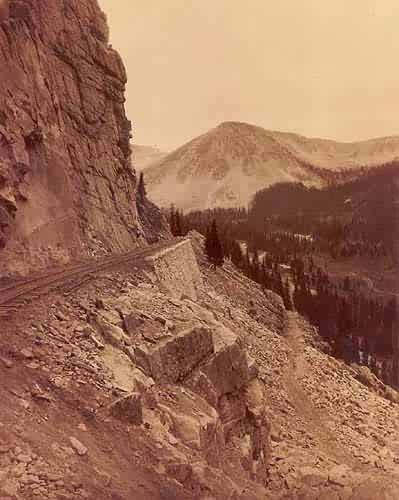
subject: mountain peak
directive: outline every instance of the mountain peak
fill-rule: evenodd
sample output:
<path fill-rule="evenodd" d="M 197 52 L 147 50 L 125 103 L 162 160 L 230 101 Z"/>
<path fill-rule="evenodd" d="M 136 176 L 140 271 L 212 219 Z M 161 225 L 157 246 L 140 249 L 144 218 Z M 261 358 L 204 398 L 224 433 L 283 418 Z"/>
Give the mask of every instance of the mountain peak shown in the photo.
<path fill-rule="evenodd" d="M 258 130 L 263 132 L 261 133 L 270 133 L 270 131 L 258 126 L 244 122 L 236 121 L 224 121 L 219 124 L 214 130 L 232 131 L 237 132 L 242 132 L 246 130 L 256 131 Z"/>
<path fill-rule="evenodd" d="M 228 128 L 244 126 L 249 127 L 255 127 L 245 122 L 233 121 L 224 121 L 219 124 L 217 128 Z"/>
<path fill-rule="evenodd" d="M 149 167 L 146 171 L 146 179 L 149 195 L 154 201 L 162 206 L 169 206 L 171 202 L 184 210 L 202 209 L 218 207 L 228 207 L 247 206 L 256 191 L 279 182 L 301 182 L 309 186 L 321 187 L 333 181 L 346 180 L 360 175 L 362 167 L 370 168 L 393 161 L 399 154 L 399 138 L 385 138 L 356 143 L 341 143 L 324 139 L 308 138 L 295 134 L 266 130 L 261 127 L 238 121 L 225 121 L 206 133 L 192 140 Z"/>

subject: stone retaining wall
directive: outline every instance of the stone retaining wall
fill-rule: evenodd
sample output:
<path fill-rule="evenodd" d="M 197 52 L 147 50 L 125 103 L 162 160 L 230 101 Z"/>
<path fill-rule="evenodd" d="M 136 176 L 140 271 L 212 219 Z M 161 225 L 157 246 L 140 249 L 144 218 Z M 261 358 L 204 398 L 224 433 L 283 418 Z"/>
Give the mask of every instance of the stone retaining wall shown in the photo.
<path fill-rule="evenodd" d="M 193 300 L 197 300 L 197 290 L 202 284 L 202 279 L 201 274 L 192 246 L 190 238 L 181 241 L 174 246 L 153 255 L 146 260 L 152 264 L 160 286 L 164 291 L 177 299 L 181 299 L 184 295 Z"/>

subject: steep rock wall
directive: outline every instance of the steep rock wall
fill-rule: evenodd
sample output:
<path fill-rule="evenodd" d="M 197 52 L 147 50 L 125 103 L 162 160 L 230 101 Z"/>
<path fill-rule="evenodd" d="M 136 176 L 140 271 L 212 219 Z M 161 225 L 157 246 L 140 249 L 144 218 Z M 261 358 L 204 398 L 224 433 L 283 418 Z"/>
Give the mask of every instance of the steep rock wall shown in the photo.
<path fill-rule="evenodd" d="M 136 204 L 136 176 L 130 162 L 130 140 L 131 126 L 124 111 L 125 69 L 119 56 L 108 44 L 108 29 L 105 17 L 95 0 L 3 0 L 0 5 L 0 165 L 0 271 L 26 272 L 35 267 L 43 267 L 53 260 L 60 261 L 107 252 L 125 251 L 136 245 L 145 243 L 146 235 L 141 224 Z M 156 210 L 152 216 L 161 221 L 161 214 Z"/>

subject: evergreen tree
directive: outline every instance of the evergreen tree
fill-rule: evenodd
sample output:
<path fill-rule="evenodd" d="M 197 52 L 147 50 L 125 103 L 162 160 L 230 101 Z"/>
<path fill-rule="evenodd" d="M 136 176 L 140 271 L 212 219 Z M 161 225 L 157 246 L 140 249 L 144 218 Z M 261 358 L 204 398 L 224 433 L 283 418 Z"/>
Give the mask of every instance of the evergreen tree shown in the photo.
<path fill-rule="evenodd" d="M 284 298 L 284 285 L 283 285 L 281 273 L 278 271 L 276 272 L 275 283 L 275 289 L 274 291 L 283 298 Z"/>
<path fill-rule="evenodd" d="M 175 212 L 174 206 L 172 203 L 170 210 L 170 215 L 169 219 L 170 229 L 173 236 L 175 236 L 176 229 L 176 225 Z"/>
<path fill-rule="evenodd" d="M 246 248 L 244 267 L 244 271 L 248 277 L 249 275 L 250 277 L 251 269 L 251 262 L 248 249 L 248 245 Z"/>
<path fill-rule="evenodd" d="M 234 265 L 235 264 L 237 267 L 241 267 L 243 264 L 243 257 L 239 243 L 236 240 L 232 240 L 231 249 L 231 259 Z"/>
<path fill-rule="evenodd" d="M 183 214 L 178 211 L 180 210 L 175 209 L 174 205 L 171 205 L 170 214 L 170 228 L 173 236 L 177 237 L 182 236 L 184 235 L 183 224 Z"/>
<path fill-rule="evenodd" d="M 211 231 L 211 226 L 207 226 L 206 232 L 205 243 L 205 252 L 208 259 L 209 260 L 212 253 Z"/>
<path fill-rule="evenodd" d="M 146 196 L 146 191 L 143 172 L 140 173 L 139 181 L 137 189 L 138 194 L 141 200 L 143 200 Z"/>
<path fill-rule="evenodd" d="M 283 294 L 282 296 L 286 310 L 290 310 L 289 311 L 293 310 L 293 306 L 291 298 L 289 285 L 289 281 L 287 280 L 283 286 L 283 291 L 282 289 Z"/>
<path fill-rule="evenodd" d="M 350 279 L 347 275 L 344 280 L 343 287 L 344 291 L 349 292 L 351 290 L 351 286 Z"/>
<path fill-rule="evenodd" d="M 216 223 L 214 219 L 211 230 L 211 235 L 213 243 L 213 263 L 217 266 L 222 266 L 224 261 L 224 254 L 222 245 L 220 240 L 218 234 Z"/>
<path fill-rule="evenodd" d="M 181 216 L 179 211 L 177 210 L 175 214 L 175 236 L 183 236 L 182 227 Z"/>
<path fill-rule="evenodd" d="M 251 279 L 252 279 L 257 282 L 259 281 L 259 257 L 257 249 L 255 247 L 253 254 L 251 270 Z"/>
<path fill-rule="evenodd" d="M 211 263 L 215 267 L 223 265 L 224 259 L 224 254 L 221 242 L 218 233 L 216 224 L 216 220 L 214 219 L 210 228 L 208 228 L 206 238 L 205 245 L 205 249 L 208 259 Z"/>

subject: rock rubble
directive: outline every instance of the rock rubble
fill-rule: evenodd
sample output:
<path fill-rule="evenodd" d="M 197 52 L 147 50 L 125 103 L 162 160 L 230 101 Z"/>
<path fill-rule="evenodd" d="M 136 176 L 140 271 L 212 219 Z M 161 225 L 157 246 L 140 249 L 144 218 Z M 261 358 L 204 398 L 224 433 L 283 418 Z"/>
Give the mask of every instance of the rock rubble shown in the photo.
<path fill-rule="evenodd" d="M 397 493 L 399 442 L 396 438 L 399 416 L 397 404 L 382 397 L 378 391 L 359 382 L 355 368 L 334 359 L 318 348 L 317 332 L 295 313 L 286 313 L 278 296 L 266 294 L 227 263 L 222 271 L 209 269 L 202 255 L 200 237 L 192 236 L 202 275 L 196 301 L 189 298 L 176 299 L 160 288 L 149 267 L 124 273 L 107 273 L 68 296 L 51 296 L 40 306 L 32 303 L 17 325 L 5 325 L 0 347 L 0 357 L 10 364 L 0 363 L 0 377 L 7 377 L 7 386 L 2 388 L 0 415 L 0 495 L 12 498 L 130 498 L 133 487 L 137 498 L 170 498 L 327 499 L 331 498 L 361 500 L 367 491 L 382 492 L 386 485 Z M 48 476 L 51 470 L 57 476 L 53 482 Z"/>

